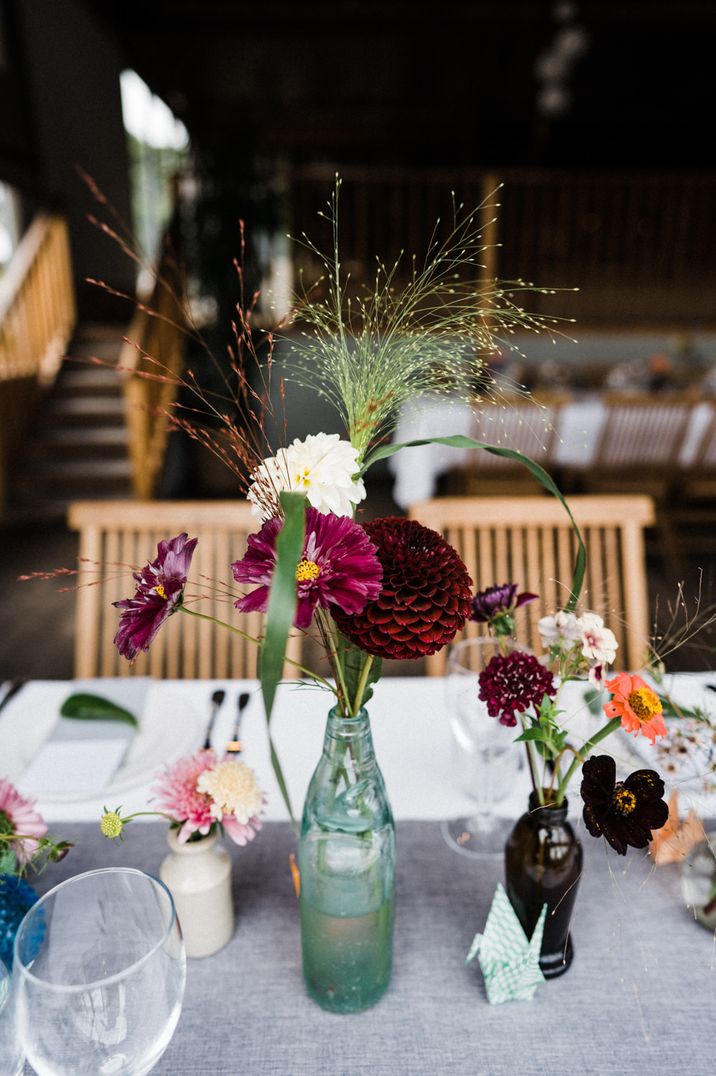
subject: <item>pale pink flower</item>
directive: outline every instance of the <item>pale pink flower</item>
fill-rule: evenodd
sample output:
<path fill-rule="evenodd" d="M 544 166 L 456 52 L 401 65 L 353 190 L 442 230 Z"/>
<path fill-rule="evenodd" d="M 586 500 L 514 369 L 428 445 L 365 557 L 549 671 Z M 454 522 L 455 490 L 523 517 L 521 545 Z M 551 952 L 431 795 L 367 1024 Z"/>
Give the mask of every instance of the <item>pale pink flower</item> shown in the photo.
<path fill-rule="evenodd" d="M 198 780 L 198 788 L 209 795 L 212 801 L 212 815 L 223 827 L 227 835 L 237 844 L 242 846 L 252 839 L 261 828 L 260 814 L 263 809 L 265 798 L 258 784 L 254 771 L 243 762 L 233 759 L 223 759 L 213 768 L 202 773 Z"/>
<path fill-rule="evenodd" d="M 203 749 L 190 756 L 182 759 L 168 766 L 159 776 L 153 791 L 153 800 L 158 808 L 177 822 L 182 823 L 178 835 L 178 841 L 183 844 L 195 833 L 207 835 L 216 821 L 212 811 L 213 802 L 210 796 L 198 790 L 197 785 L 200 775 L 214 767 L 217 762 L 216 751 Z"/>
<path fill-rule="evenodd" d="M 38 849 L 37 839 L 44 837 L 48 828 L 41 816 L 35 809 L 36 800 L 21 796 L 15 787 L 6 778 L 0 778 L 0 831 L 8 832 L 6 828 L 9 822 L 10 833 L 18 835 L 20 839 L 12 841 L 9 846 L 16 856 L 19 864 L 24 865 L 30 862 Z"/>
<path fill-rule="evenodd" d="M 582 655 L 592 662 L 609 665 L 615 661 L 618 644 L 613 632 L 605 626 L 602 617 L 592 612 L 585 612 L 579 619 L 582 632 Z"/>
<path fill-rule="evenodd" d="M 572 643 L 582 640 L 582 630 L 580 622 L 574 613 L 561 610 L 554 615 L 542 617 L 538 623 L 539 632 L 544 645 L 549 646 L 557 645 L 569 648 Z"/>

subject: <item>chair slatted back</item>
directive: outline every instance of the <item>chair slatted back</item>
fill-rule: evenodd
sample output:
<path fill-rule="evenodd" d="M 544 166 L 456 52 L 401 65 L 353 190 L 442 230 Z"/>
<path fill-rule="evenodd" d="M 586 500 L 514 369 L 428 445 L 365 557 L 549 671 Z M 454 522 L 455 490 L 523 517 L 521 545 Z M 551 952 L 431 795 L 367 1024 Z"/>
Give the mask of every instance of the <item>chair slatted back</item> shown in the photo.
<path fill-rule="evenodd" d="M 568 599 L 577 544 L 566 512 L 554 498 L 526 496 L 522 497 L 472 497 L 438 498 L 412 506 L 409 516 L 442 533 L 461 555 L 477 590 L 510 581 L 518 583 L 520 589 L 539 594 L 539 599 L 518 612 L 518 636 L 521 642 L 539 654 L 540 646 L 537 625 L 539 618 L 565 606 Z M 580 608 L 598 612 L 615 634 L 620 645 L 616 666 L 634 669 L 642 664 L 649 637 L 648 601 L 643 531 L 655 521 L 653 500 L 645 496 L 576 496 L 569 498 L 570 507 L 581 530 L 587 549 L 587 568 Z M 447 658 L 444 651 L 427 658 L 427 674 L 443 675 Z M 465 638 L 484 634 L 484 625 L 466 624 Z"/>
<path fill-rule="evenodd" d="M 79 555 L 84 576 L 95 581 L 77 589 L 75 644 L 75 673 L 76 677 L 150 675 L 159 678 L 239 678 L 256 676 L 258 651 L 256 645 L 217 625 L 180 612 L 172 615 L 159 631 L 147 654 L 141 653 L 132 665 L 119 655 L 113 643 L 120 613 L 110 603 L 133 595 L 135 584 L 130 571 L 155 558 L 158 542 L 185 531 L 199 539 L 192 562 L 185 598 L 187 607 L 226 622 L 255 637 L 263 634 L 262 614 L 239 614 L 232 606 L 237 596 L 229 564 L 244 554 L 248 535 L 260 526 L 247 501 L 188 501 L 88 501 L 71 504 L 68 524 L 80 533 Z M 298 640 L 291 639 L 289 656 L 297 660 Z M 294 675 L 287 666 L 286 676 Z"/>
<path fill-rule="evenodd" d="M 556 395 L 552 397 L 508 399 L 503 403 L 480 403 L 476 408 L 470 436 L 478 440 L 515 449 L 546 467 L 550 459 L 554 445 L 560 409 L 569 397 Z M 482 451 L 469 466 L 480 474 L 513 471 L 521 473 L 522 465 L 512 460 Z"/>
<path fill-rule="evenodd" d="M 677 395 L 668 397 L 615 395 L 609 394 L 605 399 L 607 415 L 599 440 L 593 467 L 597 477 L 601 469 L 616 470 L 631 467 L 660 467 L 672 472 L 676 467 L 694 403 L 693 397 Z"/>

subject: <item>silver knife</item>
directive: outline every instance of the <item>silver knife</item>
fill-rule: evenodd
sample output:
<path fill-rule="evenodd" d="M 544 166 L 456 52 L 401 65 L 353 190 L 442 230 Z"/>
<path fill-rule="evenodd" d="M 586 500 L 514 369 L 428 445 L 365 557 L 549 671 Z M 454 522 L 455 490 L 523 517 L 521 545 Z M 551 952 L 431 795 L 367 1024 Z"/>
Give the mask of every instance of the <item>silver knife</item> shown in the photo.
<path fill-rule="evenodd" d="M 210 718 L 207 726 L 204 744 L 204 749 L 211 749 L 211 736 L 216 716 L 224 700 L 226 692 L 222 689 L 217 689 L 212 693 L 211 700 Z"/>
<path fill-rule="evenodd" d="M 9 701 L 17 694 L 27 681 L 27 679 L 23 677 L 16 677 L 11 680 L 7 689 L 0 703 L 0 711 L 4 708 Z"/>
<path fill-rule="evenodd" d="M 250 700 L 251 696 L 249 692 L 243 692 L 239 694 L 238 703 L 238 712 L 232 738 L 226 745 L 226 752 L 230 754 L 239 754 L 242 750 L 242 744 L 239 738 L 239 734 L 243 713 Z"/>

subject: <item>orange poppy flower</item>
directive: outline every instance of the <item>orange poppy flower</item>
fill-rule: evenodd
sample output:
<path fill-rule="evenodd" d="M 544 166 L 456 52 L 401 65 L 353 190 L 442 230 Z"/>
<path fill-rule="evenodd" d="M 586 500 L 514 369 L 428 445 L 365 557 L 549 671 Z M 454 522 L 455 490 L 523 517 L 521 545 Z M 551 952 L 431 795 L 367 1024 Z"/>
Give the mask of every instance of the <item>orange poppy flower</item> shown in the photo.
<path fill-rule="evenodd" d="M 654 744 L 657 737 L 666 735 L 667 730 L 663 719 L 661 699 L 639 676 L 620 673 L 605 685 L 612 694 L 612 699 L 604 705 L 603 709 L 608 718 L 620 717 L 622 728 L 637 735 L 641 732 Z"/>

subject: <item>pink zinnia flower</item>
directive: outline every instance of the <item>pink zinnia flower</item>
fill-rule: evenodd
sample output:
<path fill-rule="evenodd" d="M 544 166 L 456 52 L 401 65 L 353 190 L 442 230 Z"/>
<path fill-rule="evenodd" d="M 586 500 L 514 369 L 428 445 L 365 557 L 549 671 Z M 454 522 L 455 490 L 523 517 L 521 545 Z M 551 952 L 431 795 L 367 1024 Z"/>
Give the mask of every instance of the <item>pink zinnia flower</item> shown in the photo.
<path fill-rule="evenodd" d="M 182 759 L 166 767 L 159 777 L 153 791 L 153 800 L 160 809 L 181 825 L 178 835 L 179 843 L 185 843 L 195 832 L 204 836 L 209 833 L 216 820 L 212 812 L 213 800 L 208 794 L 199 791 L 197 787 L 198 780 L 201 774 L 213 768 L 217 762 L 217 753 L 213 750 L 201 749 L 191 756 Z"/>
<path fill-rule="evenodd" d="M 303 553 L 296 572 L 298 602 L 294 622 L 297 628 L 306 629 L 310 624 L 316 606 L 326 610 L 331 604 L 348 615 L 361 613 L 368 602 L 377 598 L 381 591 L 382 569 L 375 547 L 363 528 L 348 517 L 320 513 L 312 507 L 306 507 L 306 532 Z M 265 522 L 258 533 L 249 536 L 246 556 L 231 565 L 236 582 L 259 584 L 258 588 L 237 601 L 236 608 L 243 612 L 266 611 L 276 558 L 275 544 L 283 522 L 275 517 Z"/>
<path fill-rule="evenodd" d="M 113 642 L 121 655 L 130 660 L 134 659 L 140 650 L 147 651 L 160 628 L 167 618 L 180 607 L 192 557 L 197 542 L 196 538 L 189 540 L 185 532 L 168 541 L 162 541 L 157 545 L 157 558 L 132 576 L 138 584 L 134 597 L 112 603 L 122 610 L 119 626 Z"/>
<path fill-rule="evenodd" d="M 19 835 L 20 839 L 10 842 L 9 847 L 15 854 L 19 863 L 24 865 L 30 862 L 39 847 L 36 838 L 44 837 L 48 828 L 41 816 L 35 809 L 36 800 L 23 797 L 7 779 L 0 777 L 0 832 Z M 0 851 L 5 845 L 4 841 L 0 846 Z"/>

